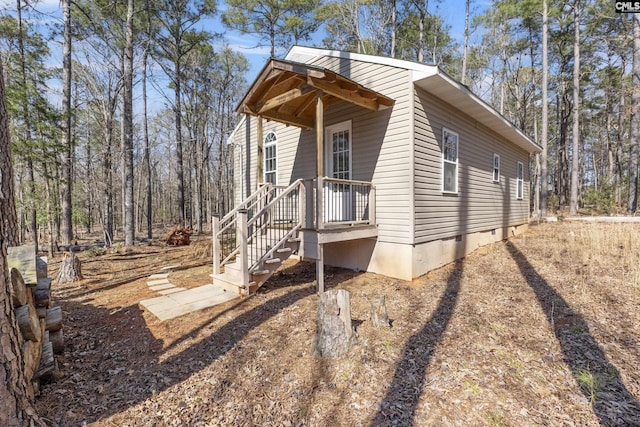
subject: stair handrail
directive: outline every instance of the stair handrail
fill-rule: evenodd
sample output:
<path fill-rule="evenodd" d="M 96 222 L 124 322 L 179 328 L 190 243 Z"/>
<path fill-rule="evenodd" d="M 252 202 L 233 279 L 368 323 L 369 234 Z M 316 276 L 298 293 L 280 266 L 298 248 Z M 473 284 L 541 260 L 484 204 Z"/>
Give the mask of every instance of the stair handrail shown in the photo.
<path fill-rule="evenodd" d="M 304 179 L 298 179 L 291 184 L 287 187 L 278 195 L 268 203 L 258 212 L 254 216 L 248 220 L 248 226 L 252 225 L 257 219 L 259 217 L 264 214 L 271 209 L 273 205 L 274 205 L 280 200 L 290 193 L 297 187 L 302 185 Z"/>
<path fill-rule="evenodd" d="M 263 185 L 222 218 L 218 222 L 214 238 L 215 243 L 222 247 L 221 240 L 228 228 L 236 224 L 238 216 L 238 212 L 243 209 L 247 210 L 259 203 L 268 200 L 268 196 L 278 188 L 268 183 Z M 261 216 L 268 212 L 277 202 L 290 193 L 299 186 L 303 186 L 303 179 L 298 179 L 287 187 L 278 195 L 266 204 L 247 221 L 247 227 L 251 225 Z M 219 261 L 213 260 L 219 264 L 214 265 L 214 271 L 219 271 L 221 266 L 225 265 L 232 259 L 239 254 L 242 246 L 242 242 L 236 241 L 235 246 L 227 253 L 222 253 L 223 259 Z M 250 241 L 253 236 L 249 236 L 247 240 Z M 301 191 L 305 190 L 302 187 Z M 299 217 L 298 222 L 301 222 Z"/>
<path fill-rule="evenodd" d="M 297 199 L 298 205 L 297 220 L 286 233 L 273 243 L 271 247 L 257 259 L 253 261 L 249 267 L 250 272 L 255 270 L 261 262 L 271 257 L 275 251 L 299 229 L 301 228 L 304 221 L 301 209 L 303 199 L 301 196 L 305 189 L 303 179 L 298 179 L 291 184 L 286 188 L 272 200 L 268 203 L 255 215 L 247 221 L 248 228 L 255 223 L 257 219 L 271 211 L 278 203 L 294 191 L 298 190 L 298 195 Z M 255 236 L 259 234 L 266 225 L 255 228 L 252 235 L 247 238 L 248 243 L 254 240 Z"/>
<path fill-rule="evenodd" d="M 220 234 L 234 222 L 237 216 L 238 211 L 242 209 L 248 209 L 256 204 L 259 200 L 267 195 L 273 188 L 272 184 L 267 183 L 267 184 L 262 185 L 253 193 L 243 200 L 240 204 L 230 211 L 220 219 L 220 228 L 217 234 Z"/>

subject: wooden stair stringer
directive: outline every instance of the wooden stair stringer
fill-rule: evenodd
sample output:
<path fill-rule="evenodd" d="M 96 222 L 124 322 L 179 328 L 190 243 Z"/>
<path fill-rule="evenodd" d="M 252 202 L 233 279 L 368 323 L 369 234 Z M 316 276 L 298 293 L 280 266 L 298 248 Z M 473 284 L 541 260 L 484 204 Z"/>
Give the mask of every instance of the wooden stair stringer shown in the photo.
<path fill-rule="evenodd" d="M 245 287 L 241 285 L 241 273 L 238 269 L 237 263 L 225 266 L 225 272 L 218 275 L 212 275 L 214 285 L 222 288 L 227 292 L 243 296 L 253 295 L 278 269 L 282 264 L 290 255 L 298 250 L 301 240 L 296 233 L 293 237 L 283 240 L 278 247 L 273 250 L 273 257 L 262 260 L 254 270 L 249 273 L 249 293 L 248 295 Z"/>

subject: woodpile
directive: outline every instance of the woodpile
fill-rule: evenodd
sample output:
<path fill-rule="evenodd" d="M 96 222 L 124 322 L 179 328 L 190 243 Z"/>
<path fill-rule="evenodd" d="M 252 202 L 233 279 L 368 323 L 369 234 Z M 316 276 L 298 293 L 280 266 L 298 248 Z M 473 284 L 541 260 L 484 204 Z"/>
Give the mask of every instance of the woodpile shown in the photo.
<path fill-rule="evenodd" d="M 166 244 L 174 246 L 181 246 L 190 244 L 190 237 L 192 233 L 191 230 L 180 225 L 176 225 L 168 234 L 166 240 Z"/>
<path fill-rule="evenodd" d="M 28 386 L 28 391 L 31 397 L 38 393 L 41 381 L 55 378 L 59 373 L 57 362 L 54 355 L 64 353 L 64 339 L 62 325 L 62 310 L 60 306 L 51 306 L 51 279 L 47 277 L 47 258 L 36 257 L 35 248 L 31 247 L 8 248 L 8 263 L 10 268 L 11 288 L 11 296 L 15 309 L 16 318 L 19 328 L 18 335 L 22 340 L 23 369 Z"/>

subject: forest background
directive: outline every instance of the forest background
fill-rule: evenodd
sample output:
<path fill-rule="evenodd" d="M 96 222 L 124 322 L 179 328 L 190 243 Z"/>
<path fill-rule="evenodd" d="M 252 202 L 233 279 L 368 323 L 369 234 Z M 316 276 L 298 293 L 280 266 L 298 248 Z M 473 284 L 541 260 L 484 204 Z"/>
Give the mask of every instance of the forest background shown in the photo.
<path fill-rule="evenodd" d="M 639 112 L 640 98 L 640 13 L 619 13 L 620 2 L 600 0 L 490 0 L 334 0 L 106 0 L 6 0 L 0 3 L 0 58 L 3 62 L 15 178 L 20 242 L 31 240 L 52 250 L 56 243 L 67 244 L 86 233 L 100 231 L 107 246 L 117 239 L 130 246 L 137 238 L 151 238 L 154 226 L 180 223 L 202 233 L 214 213 L 226 213 L 232 206 L 233 163 L 242 153 L 226 142 L 239 118 L 234 109 L 250 82 L 268 57 L 282 57 L 294 43 L 436 64 L 463 83 L 542 146 L 542 153 L 531 159 L 532 211 L 536 216 L 564 210 L 574 214 L 583 209 L 600 213 L 635 213 L 637 206 Z"/>

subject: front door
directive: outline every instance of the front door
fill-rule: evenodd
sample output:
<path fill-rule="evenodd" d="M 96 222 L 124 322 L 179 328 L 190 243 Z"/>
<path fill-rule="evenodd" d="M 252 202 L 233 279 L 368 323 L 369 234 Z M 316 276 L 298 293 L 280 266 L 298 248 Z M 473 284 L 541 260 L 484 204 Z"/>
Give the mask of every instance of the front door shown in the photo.
<path fill-rule="evenodd" d="M 351 161 L 352 157 L 351 142 L 352 135 L 351 126 L 351 120 L 326 127 L 325 145 L 326 153 L 326 171 L 328 177 L 341 180 L 351 180 Z M 329 181 L 324 185 L 325 201 L 325 221 L 330 222 L 352 221 L 351 185 L 345 183 L 333 182 Z"/>

